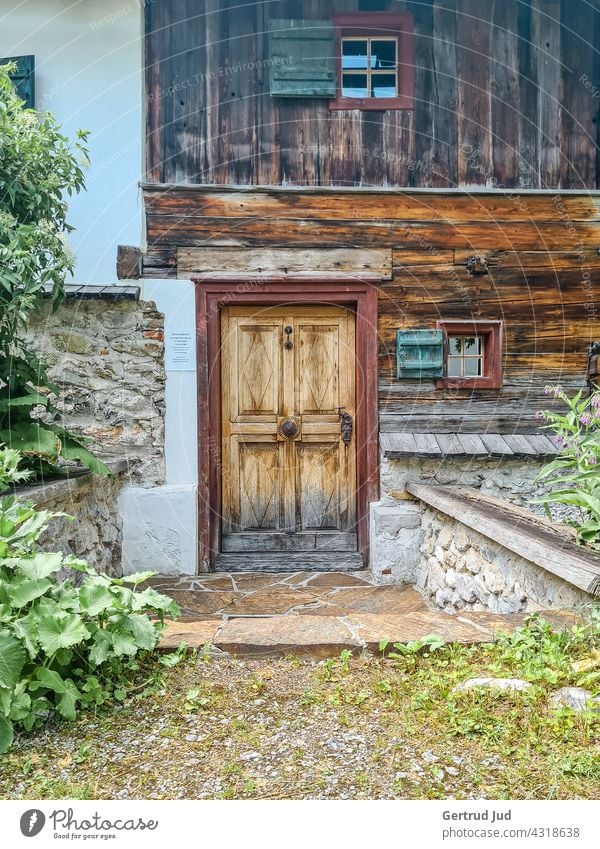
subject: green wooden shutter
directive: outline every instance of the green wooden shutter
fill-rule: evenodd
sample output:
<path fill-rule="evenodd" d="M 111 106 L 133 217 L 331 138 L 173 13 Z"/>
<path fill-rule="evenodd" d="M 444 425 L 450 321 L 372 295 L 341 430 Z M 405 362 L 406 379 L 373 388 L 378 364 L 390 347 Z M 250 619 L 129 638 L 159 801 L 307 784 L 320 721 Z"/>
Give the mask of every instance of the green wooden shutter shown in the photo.
<path fill-rule="evenodd" d="M 305 20 L 285 20 L 277 19 L 269 21 L 269 54 L 270 92 L 272 96 L 284 97 L 323 98 L 336 97 L 336 83 L 335 42 L 333 24 L 327 21 Z"/>
<path fill-rule="evenodd" d="M 406 379 L 439 378 L 444 376 L 444 338 L 442 330 L 407 329 L 409 330 L 397 330 L 397 377 Z"/>
<path fill-rule="evenodd" d="M 33 55 L 29 55 L 2 59 L 0 59 L 0 65 L 9 62 L 15 62 L 17 66 L 16 70 L 10 75 L 19 96 L 25 101 L 28 108 L 35 108 L 35 59 Z"/>

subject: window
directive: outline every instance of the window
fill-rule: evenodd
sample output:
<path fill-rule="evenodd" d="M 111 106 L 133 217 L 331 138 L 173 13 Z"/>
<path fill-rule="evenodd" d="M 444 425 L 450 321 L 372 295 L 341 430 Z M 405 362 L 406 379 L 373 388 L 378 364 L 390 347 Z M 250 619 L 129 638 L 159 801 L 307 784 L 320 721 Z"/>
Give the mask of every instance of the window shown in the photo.
<path fill-rule="evenodd" d="M 24 100 L 27 108 L 35 109 L 35 60 L 33 55 L 16 57 L 0 58 L 0 65 L 10 62 L 16 64 L 16 69 L 9 75 L 12 81 L 20 98 Z"/>
<path fill-rule="evenodd" d="M 444 333 L 446 376 L 435 383 L 439 388 L 500 388 L 502 384 L 502 322 L 484 322 L 438 321 L 437 326 Z"/>
<path fill-rule="evenodd" d="M 348 109 L 357 108 L 366 110 L 411 109 L 413 104 L 413 34 L 412 17 L 406 13 L 373 13 L 335 16 L 334 23 L 336 30 L 337 84 L 336 99 L 330 102 L 331 109 Z"/>

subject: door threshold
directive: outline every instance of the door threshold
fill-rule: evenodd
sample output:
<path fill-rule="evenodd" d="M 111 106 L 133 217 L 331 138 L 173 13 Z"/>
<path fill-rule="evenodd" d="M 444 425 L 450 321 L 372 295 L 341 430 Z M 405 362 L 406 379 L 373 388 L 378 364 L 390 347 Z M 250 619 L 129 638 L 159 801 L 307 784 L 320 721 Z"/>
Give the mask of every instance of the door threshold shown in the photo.
<path fill-rule="evenodd" d="M 323 572 L 362 571 L 365 567 L 362 555 L 357 552 L 333 552 L 329 551 L 317 552 L 280 552 L 268 553 L 262 552 L 238 554 L 228 553 L 219 553 L 216 558 L 215 565 L 215 571 L 222 572 L 264 572 L 277 573 L 306 571 Z"/>

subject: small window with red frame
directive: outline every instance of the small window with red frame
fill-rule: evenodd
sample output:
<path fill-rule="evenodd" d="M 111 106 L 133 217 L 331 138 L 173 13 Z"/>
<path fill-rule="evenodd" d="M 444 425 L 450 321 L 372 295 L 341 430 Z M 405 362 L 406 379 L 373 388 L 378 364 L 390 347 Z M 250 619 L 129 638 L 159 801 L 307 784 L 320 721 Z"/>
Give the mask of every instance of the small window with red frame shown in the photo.
<path fill-rule="evenodd" d="M 444 332 L 445 363 L 445 377 L 436 381 L 437 388 L 501 388 L 503 379 L 502 350 L 502 321 L 488 322 L 477 321 L 473 322 L 451 321 L 437 321 L 437 327 Z"/>
<path fill-rule="evenodd" d="M 329 103 L 332 109 L 357 109 L 370 110 L 411 109 L 413 105 L 414 50 L 413 45 L 413 22 L 410 13 L 360 13 L 352 15 L 335 16 L 337 63 L 337 98 Z"/>

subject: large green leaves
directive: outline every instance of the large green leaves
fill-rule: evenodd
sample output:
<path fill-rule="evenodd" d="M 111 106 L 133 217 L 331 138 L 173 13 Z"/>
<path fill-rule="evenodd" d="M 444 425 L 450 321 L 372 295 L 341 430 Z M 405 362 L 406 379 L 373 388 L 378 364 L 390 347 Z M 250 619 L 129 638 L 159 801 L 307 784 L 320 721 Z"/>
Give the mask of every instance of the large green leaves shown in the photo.
<path fill-rule="evenodd" d="M 60 553 L 39 553 L 30 558 L 23 558 L 19 560 L 17 568 L 24 576 L 33 580 L 43 579 L 60 570 L 63 564 L 63 555 Z"/>
<path fill-rule="evenodd" d="M 12 722 L 4 717 L 0 715 L 0 753 L 4 753 L 10 749 L 14 738 L 14 734 Z"/>
<path fill-rule="evenodd" d="M 103 579 L 93 578 L 85 581 L 79 592 L 79 600 L 82 612 L 89 616 L 94 617 L 115 605 L 115 595 L 109 590 L 109 582 Z"/>
<path fill-rule="evenodd" d="M 15 687 L 19 680 L 22 670 L 27 658 L 27 654 L 23 646 L 19 640 L 11 634 L 5 631 L 0 633 L 0 686 L 11 690 Z"/>
<path fill-rule="evenodd" d="M 0 441 L 12 448 L 18 450 L 22 455 L 41 457 L 52 463 L 56 462 L 61 451 L 62 444 L 59 438 L 50 430 L 37 423 L 23 420 L 17 423 L 8 429 L 0 430 Z"/>
<path fill-rule="evenodd" d="M 75 614 L 60 613 L 53 616 L 46 614 L 39 617 L 37 628 L 38 638 L 41 647 L 46 654 L 52 655 L 60 649 L 76 645 L 90 637 L 90 633 L 86 627 L 81 617 Z"/>
<path fill-rule="evenodd" d="M 37 598 L 45 594 L 52 586 L 52 582 L 46 579 L 39 580 L 33 579 L 29 579 L 18 574 L 13 581 L 7 587 L 7 593 L 11 603 L 14 608 L 20 608 L 24 607 Z"/>

